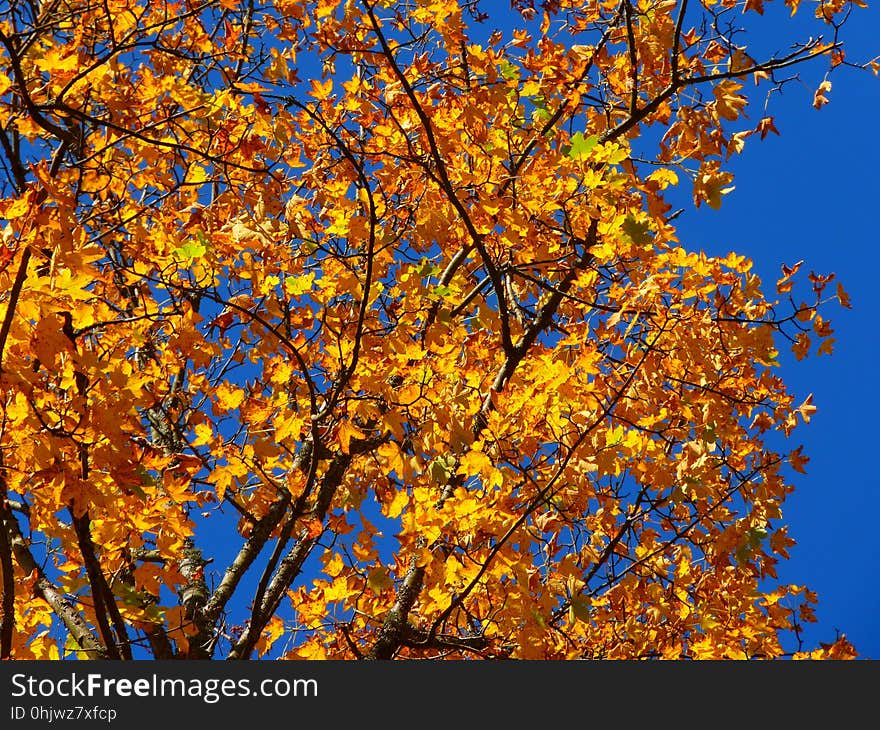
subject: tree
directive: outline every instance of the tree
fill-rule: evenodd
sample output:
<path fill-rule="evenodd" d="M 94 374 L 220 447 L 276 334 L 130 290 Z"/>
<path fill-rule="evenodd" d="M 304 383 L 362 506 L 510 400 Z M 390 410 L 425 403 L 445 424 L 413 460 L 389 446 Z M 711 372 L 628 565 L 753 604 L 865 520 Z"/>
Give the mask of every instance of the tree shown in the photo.
<path fill-rule="evenodd" d="M 746 124 L 747 82 L 768 96 L 807 63 L 828 67 L 813 103 L 826 104 L 832 72 L 847 66 L 839 33 L 858 1 L 822 0 L 814 13 L 826 34 L 756 60 L 744 44 L 762 1 L 631 0 L 519 2 L 501 19 L 477 0 L 273 0 L 103 0 L 11 0 L 0 16 L 0 91 L 3 162 L 0 333 L 0 553 L 2 658 L 405 658 L 634 658 L 851 657 L 856 652 L 844 637 L 810 652 L 797 642 L 817 598 L 806 588 L 778 583 L 777 566 L 793 543 L 782 520 L 790 467 L 802 471 L 806 455 L 775 447 L 816 410 L 810 399 L 798 404 L 779 375 L 778 347 L 831 353 L 832 331 L 825 307 L 849 300 L 831 275 L 811 274 L 804 284 L 788 266 L 769 293 L 742 255 L 714 258 L 679 245 L 668 193 L 687 181 L 696 205 L 719 206 L 733 179 L 725 164 L 754 135 L 777 133 L 771 115 Z"/>

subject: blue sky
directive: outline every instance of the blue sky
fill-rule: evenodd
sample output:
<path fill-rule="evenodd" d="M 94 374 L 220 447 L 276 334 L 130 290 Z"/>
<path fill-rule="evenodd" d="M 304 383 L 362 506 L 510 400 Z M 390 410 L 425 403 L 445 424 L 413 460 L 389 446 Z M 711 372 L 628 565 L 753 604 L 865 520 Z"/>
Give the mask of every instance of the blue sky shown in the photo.
<path fill-rule="evenodd" d="M 880 551 L 874 529 L 880 485 L 880 467 L 871 457 L 877 447 L 877 415 L 880 411 L 880 395 L 875 381 L 880 354 L 877 299 L 880 250 L 875 216 L 880 205 L 880 152 L 876 118 L 880 111 L 880 78 L 867 71 L 839 67 L 831 77 L 830 103 L 818 111 L 811 106 L 813 93 L 828 64 L 799 68 L 804 83 L 793 81 L 771 99 L 769 110 L 781 134 L 760 141 L 757 135 L 748 138 L 743 154 L 728 164 L 736 176 L 736 190 L 724 197 L 721 210 L 692 206 L 677 220 L 680 242 L 687 248 L 722 254 L 732 250 L 752 258 L 769 294 L 780 275 L 780 265 L 805 260 L 801 272 L 834 273 L 851 297 L 852 311 L 831 303 L 827 310 L 835 329 L 835 354 L 796 361 L 790 353 L 783 353 L 781 375 L 799 399 L 812 393 L 818 410 L 811 422 L 793 432 L 791 448 L 801 443 L 810 459 L 806 475 L 792 474 L 795 492 L 786 503 L 783 516 L 796 543 L 791 560 L 779 565 L 780 581 L 806 585 L 819 594 L 818 623 L 804 628 L 805 647 L 834 639 L 836 629 L 848 636 L 863 658 L 880 658 L 878 562 Z M 857 11 L 843 30 L 848 62 L 864 62 L 880 54 L 880 5 Z M 768 29 L 756 39 L 770 49 L 785 27 L 786 9 L 779 4 L 775 12 L 769 4 L 762 22 Z M 748 114 L 755 124 L 761 116 L 759 108 Z"/>

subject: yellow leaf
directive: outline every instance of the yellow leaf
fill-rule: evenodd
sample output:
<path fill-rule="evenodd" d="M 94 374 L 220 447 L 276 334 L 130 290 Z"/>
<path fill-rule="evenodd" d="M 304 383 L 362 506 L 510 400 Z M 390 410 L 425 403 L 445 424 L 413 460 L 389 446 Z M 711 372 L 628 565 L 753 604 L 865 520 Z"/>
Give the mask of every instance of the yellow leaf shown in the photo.
<path fill-rule="evenodd" d="M 314 272 L 300 276 L 290 276 L 285 279 L 285 287 L 288 294 L 292 296 L 299 296 L 311 290 L 312 289 L 315 276 Z"/>
<path fill-rule="evenodd" d="M 389 518 L 393 519 L 399 516 L 409 503 L 409 497 L 406 490 L 402 489 L 397 492 L 392 500 L 389 504 L 383 506 L 383 513 Z"/>
<path fill-rule="evenodd" d="M 733 173 L 719 170 L 719 163 L 716 159 L 703 164 L 699 173 L 694 182 L 694 197 L 697 208 L 703 200 L 711 207 L 718 210 L 721 206 L 721 196 L 728 194 L 735 188 L 726 186 L 733 180 Z"/>
<path fill-rule="evenodd" d="M 93 294 L 84 288 L 94 283 L 94 278 L 87 274 L 79 273 L 75 273 L 70 270 L 65 268 L 58 272 L 52 281 L 53 289 L 75 300 L 89 300 L 93 298 Z"/>
<path fill-rule="evenodd" d="M 244 391 L 224 381 L 216 390 L 216 401 L 218 406 L 224 411 L 231 411 L 236 409 L 242 402 L 244 398 Z"/>
<path fill-rule="evenodd" d="M 315 17 L 319 20 L 326 18 L 332 15 L 335 9 L 337 4 L 336 0 L 320 0 L 315 10 Z"/>
<path fill-rule="evenodd" d="M 7 205 L 4 216 L 7 220 L 14 220 L 27 213 L 30 206 L 30 201 L 25 197 L 20 197 Z"/>
<path fill-rule="evenodd" d="M 332 584 L 324 589 L 324 600 L 329 603 L 345 600 L 359 589 L 354 589 L 348 585 L 348 578 L 344 576 L 340 576 L 335 579 Z"/>
<path fill-rule="evenodd" d="M 342 557 L 339 553 L 334 553 L 324 566 L 324 571 L 329 577 L 334 578 L 340 574 L 345 566 Z"/>
<path fill-rule="evenodd" d="M 395 472 L 398 476 L 402 476 L 404 469 L 403 456 L 397 444 L 393 442 L 386 442 L 379 446 L 377 451 L 377 455 L 386 473 Z"/>
<path fill-rule="evenodd" d="M 269 622 L 257 646 L 258 654 L 261 656 L 266 654 L 274 643 L 284 634 L 285 629 L 283 620 L 279 616 L 274 616 Z"/>
<path fill-rule="evenodd" d="M 817 408 L 813 404 L 813 395 L 809 394 L 803 403 L 797 407 L 796 412 L 800 414 L 805 423 L 809 423 L 813 414 L 816 412 Z"/>
<path fill-rule="evenodd" d="M 73 71 L 80 65 L 77 53 L 66 53 L 64 48 L 49 49 L 42 57 L 34 60 L 34 65 L 42 71 L 52 73 Z"/>
<path fill-rule="evenodd" d="M 675 172 L 667 168 L 659 168 L 650 174 L 647 179 L 657 182 L 661 190 L 671 185 L 673 186 L 678 183 L 678 177 Z"/>
<path fill-rule="evenodd" d="M 327 79 L 324 83 L 316 79 L 312 79 L 311 82 L 312 92 L 311 90 L 310 95 L 319 101 L 323 100 L 329 97 L 333 86 L 333 79 Z"/>
<path fill-rule="evenodd" d="M 296 439 L 299 437 L 304 421 L 305 420 L 295 414 L 291 414 L 286 417 L 280 417 L 275 420 L 275 440 L 280 443 L 292 436 Z"/>
<path fill-rule="evenodd" d="M 719 116 L 729 121 L 734 121 L 739 117 L 742 111 L 747 105 L 747 99 L 743 96 L 737 93 L 743 85 L 731 79 L 727 79 L 717 84 L 713 89 L 713 94 L 715 98 L 715 109 Z"/>
<path fill-rule="evenodd" d="M 817 110 L 829 102 L 829 100 L 826 95 L 831 90 L 832 86 L 831 82 L 826 80 L 820 84 L 814 95 L 813 105 Z"/>
<path fill-rule="evenodd" d="M 210 443 L 213 439 L 213 431 L 209 425 L 204 423 L 199 423 L 194 428 L 196 438 L 191 445 L 196 446 L 201 446 Z"/>
<path fill-rule="evenodd" d="M 336 437 L 344 454 L 349 454 L 350 442 L 351 438 L 365 438 L 365 434 L 349 421 L 341 421 L 338 427 Z"/>
<path fill-rule="evenodd" d="M 461 458 L 460 465 L 456 473 L 468 476 L 474 476 L 491 467 L 493 462 L 483 452 L 475 450 L 471 450 Z"/>
<path fill-rule="evenodd" d="M 208 179 L 208 175 L 206 170 L 203 166 L 196 164 L 192 164 L 189 170 L 188 183 L 195 184 L 202 183 Z"/>

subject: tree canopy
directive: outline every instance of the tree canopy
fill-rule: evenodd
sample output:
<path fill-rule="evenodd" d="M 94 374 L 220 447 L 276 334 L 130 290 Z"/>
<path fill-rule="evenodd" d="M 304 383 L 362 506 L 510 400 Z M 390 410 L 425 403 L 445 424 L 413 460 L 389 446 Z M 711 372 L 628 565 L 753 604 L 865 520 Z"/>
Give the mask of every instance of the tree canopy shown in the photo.
<path fill-rule="evenodd" d="M 776 30 L 786 51 L 761 55 L 750 47 L 763 0 L 515 0 L 510 10 L 479 0 L 10 0 L 0 14 L 0 213 L 4 220 L 0 245 L 0 656 L 7 658 L 650 658 L 853 657 L 845 636 L 814 648 L 800 645 L 800 627 L 813 618 L 814 593 L 776 575 L 792 544 L 782 507 L 808 457 L 786 438 L 816 411 L 811 399 L 794 399 L 780 373 L 779 350 L 791 347 L 798 358 L 833 349 L 828 305 L 850 305 L 832 273 L 804 275 L 789 261 L 777 281 L 761 282 L 744 255 L 710 256 L 679 241 L 669 193 L 688 187 L 695 206 L 719 207 L 734 183 L 728 160 L 775 130 L 772 94 L 808 64 L 827 73 L 815 89 L 814 107 L 828 103 L 834 72 L 855 70 L 843 51 L 842 32 L 860 0 L 785 1 L 791 14 L 815 16 L 816 36 L 798 39 L 783 21 Z"/>

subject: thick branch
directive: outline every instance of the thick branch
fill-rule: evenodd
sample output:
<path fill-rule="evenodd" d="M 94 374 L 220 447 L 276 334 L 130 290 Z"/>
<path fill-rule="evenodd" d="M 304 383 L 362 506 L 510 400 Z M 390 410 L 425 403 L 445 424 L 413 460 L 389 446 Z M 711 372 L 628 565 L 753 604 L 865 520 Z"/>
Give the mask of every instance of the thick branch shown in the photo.
<path fill-rule="evenodd" d="M 255 602 L 250 621 L 230 653 L 228 659 L 249 659 L 260 634 L 274 613 L 287 589 L 300 573 L 303 565 L 318 539 L 304 531 L 294 546 L 281 562 L 278 570 L 266 589 L 259 604 Z M 352 455 L 339 453 L 332 460 L 322 480 L 313 511 L 314 518 L 323 521 L 335 493 L 342 482 L 346 471 L 352 460 Z"/>
<path fill-rule="evenodd" d="M 400 648 L 406 638 L 410 637 L 408 617 L 422 587 L 426 568 L 415 565 L 415 555 L 409 570 L 397 593 L 396 601 L 388 613 L 379 632 L 378 638 L 365 658 L 369 660 L 391 660 Z"/>
<path fill-rule="evenodd" d="M 305 562 L 318 541 L 319 536 L 311 536 L 305 529 L 300 535 L 296 543 L 281 562 L 275 575 L 269 584 L 259 604 L 254 604 L 250 621 L 228 656 L 229 659 L 249 659 L 261 633 L 277 609 L 288 588 L 299 575 Z M 354 456 L 370 452 L 388 439 L 383 437 L 367 439 L 352 439 L 348 454 L 338 453 L 333 457 L 329 466 L 323 477 L 311 514 L 313 519 L 324 521 L 333 499 L 342 482 Z"/>
<path fill-rule="evenodd" d="M 0 29 L 0 42 L 6 49 L 10 58 L 10 63 L 20 96 L 27 112 L 36 124 L 62 142 L 71 145 L 76 142 L 75 136 L 68 130 L 58 126 L 45 117 L 30 97 L 27 86 L 27 81 L 24 76 L 19 56 L 10 39 Z"/>
<path fill-rule="evenodd" d="M 290 501 L 290 495 L 285 495 L 271 505 L 265 516 L 260 519 L 252 529 L 250 535 L 226 570 L 223 578 L 202 609 L 202 615 L 205 621 L 212 624 L 216 623 L 226 604 L 231 598 L 244 574 L 257 558 L 272 534 L 286 514 Z M 311 442 L 306 442 L 299 453 L 295 467 L 303 470 L 311 463 L 313 448 Z"/>
<path fill-rule="evenodd" d="M 185 609 L 186 619 L 192 621 L 196 628 L 196 634 L 190 637 L 186 655 L 186 659 L 210 659 L 213 634 L 213 625 L 207 622 L 202 614 L 202 610 L 208 599 L 209 592 L 204 577 L 204 567 L 209 562 L 204 559 L 201 550 L 197 548 L 191 538 L 184 540 L 184 547 L 179 565 L 180 572 L 187 581 L 180 593 L 180 600 Z"/>
<path fill-rule="evenodd" d="M 91 590 L 95 617 L 99 630 L 107 650 L 107 658 L 114 659 L 120 659 L 121 655 L 117 647 L 117 643 L 109 624 L 108 617 L 110 610 L 105 589 L 105 581 L 91 539 L 89 526 L 90 522 L 87 515 L 77 517 L 71 508 L 70 512 L 75 533 Z"/>
<path fill-rule="evenodd" d="M 65 596 L 54 585 L 46 576 L 43 570 L 33 556 L 15 518 L 7 512 L 3 517 L 5 531 L 11 544 L 12 550 L 16 560 L 26 574 L 35 576 L 34 590 L 42 599 L 46 601 L 65 626 L 86 656 L 93 659 L 107 659 L 111 658 L 107 649 L 94 635 L 82 616 Z"/>
<path fill-rule="evenodd" d="M 0 484 L 0 573 L 2 573 L 2 600 L 0 600 L 0 611 L 2 615 L 0 619 L 0 660 L 11 658 L 13 632 L 15 624 L 14 608 L 15 590 L 14 569 L 11 544 L 4 525 L 9 521 L 15 519 L 11 512 L 6 496 L 6 485 L 4 479 Z"/>

